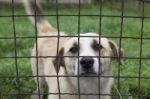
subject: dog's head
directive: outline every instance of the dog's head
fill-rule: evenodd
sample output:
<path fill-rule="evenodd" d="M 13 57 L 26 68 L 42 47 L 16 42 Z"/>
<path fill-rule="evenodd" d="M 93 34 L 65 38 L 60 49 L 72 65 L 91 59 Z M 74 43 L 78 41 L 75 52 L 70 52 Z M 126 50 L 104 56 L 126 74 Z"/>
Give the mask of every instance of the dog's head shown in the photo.
<path fill-rule="evenodd" d="M 75 37 L 69 39 L 60 50 L 57 57 L 53 62 L 57 72 L 59 71 L 60 66 L 65 66 L 66 70 L 67 70 L 68 74 L 75 75 L 82 75 L 101 74 L 107 71 L 111 70 L 111 62 L 112 58 L 116 58 L 119 63 L 123 62 L 122 61 L 123 52 L 122 49 L 117 46 L 115 42 L 111 41 L 106 38 L 93 37 L 89 37 L 90 36 L 98 36 L 98 34 L 92 33 L 88 33 L 84 34 L 80 34 L 80 36 L 85 36 L 79 38 Z"/>

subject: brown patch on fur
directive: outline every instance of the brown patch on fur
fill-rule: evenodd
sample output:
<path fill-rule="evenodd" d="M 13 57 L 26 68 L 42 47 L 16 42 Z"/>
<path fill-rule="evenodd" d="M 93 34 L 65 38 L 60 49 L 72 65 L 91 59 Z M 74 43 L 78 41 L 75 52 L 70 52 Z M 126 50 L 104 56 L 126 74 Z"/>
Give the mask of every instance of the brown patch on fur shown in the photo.
<path fill-rule="evenodd" d="M 123 64 L 123 58 L 122 60 L 123 54 L 123 49 L 118 47 L 115 42 L 111 41 L 109 41 L 110 46 L 112 50 L 112 56 L 114 56 L 117 60 L 119 64 Z"/>
<path fill-rule="evenodd" d="M 58 73 L 60 69 L 60 66 L 65 66 L 65 63 L 63 57 L 64 52 L 64 48 L 60 49 L 60 50 L 57 57 L 55 57 L 57 58 L 53 60 L 53 62 L 56 72 Z"/>
<path fill-rule="evenodd" d="M 46 25 L 42 27 L 41 30 L 42 33 L 55 32 L 57 32 L 55 31 L 57 30 L 52 27 Z"/>

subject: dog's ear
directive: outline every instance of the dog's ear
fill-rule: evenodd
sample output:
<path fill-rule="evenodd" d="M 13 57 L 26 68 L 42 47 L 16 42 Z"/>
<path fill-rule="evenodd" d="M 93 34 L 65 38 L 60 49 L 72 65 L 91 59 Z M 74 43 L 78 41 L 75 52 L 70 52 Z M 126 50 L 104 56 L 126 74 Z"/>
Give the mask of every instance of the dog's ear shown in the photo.
<path fill-rule="evenodd" d="M 64 52 L 64 48 L 61 48 L 58 54 L 58 56 L 56 56 L 56 57 L 53 61 L 54 66 L 57 73 L 59 72 L 60 66 L 65 66 L 64 57 L 63 59 Z"/>
<path fill-rule="evenodd" d="M 110 40 L 109 43 L 110 47 L 112 51 L 112 56 L 116 58 L 119 63 L 119 64 L 123 64 L 123 59 L 124 53 L 122 48 L 118 47 L 116 43 L 115 42 Z"/>

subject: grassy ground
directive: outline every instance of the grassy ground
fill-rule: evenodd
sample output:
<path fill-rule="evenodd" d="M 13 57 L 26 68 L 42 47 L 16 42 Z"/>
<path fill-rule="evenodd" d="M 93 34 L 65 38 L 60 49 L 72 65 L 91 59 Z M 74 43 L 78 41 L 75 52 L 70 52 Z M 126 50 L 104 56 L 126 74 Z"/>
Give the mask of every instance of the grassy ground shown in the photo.
<path fill-rule="evenodd" d="M 118 95 L 120 99 L 137 99 L 136 94 L 137 96 L 138 92 L 142 95 L 150 95 L 150 79 L 142 78 L 145 77 L 150 78 L 150 73 L 149 75 L 150 67 L 150 59 L 142 59 L 141 61 L 138 59 L 125 59 L 125 64 L 118 69 L 118 64 L 114 62 L 114 75 L 118 77 L 118 70 L 120 70 L 120 76 L 127 76 L 130 78 L 119 78 L 121 79 L 116 78 L 112 93 Z M 16 62 L 14 58 L 0 58 L 0 99 L 15 99 L 19 96 L 13 95 L 6 95 L 8 94 L 21 92 L 19 93 L 27 93 L 32 92 L 35 88 L 34 80 L 30 77 L 24 77 L 17 79 L 17 72 L 19 76 L 31 76 L 32 74 L 30 66 L 30 58 L 18 58 Z M 102 17 L 101 30 L 101 34 L 105 36 L 119 36 L 121 29 L 121 18 L 111 17 Z M 139 18 L 124 18 L 123 25 L 122 36 L 127 37 L 133 37 L 137 38 L 141 37 L 141 32 L 142 20 Z M 141 40 L 139 39 L 123 38 L 121 41 L 121 45 L 124 49 L 125 57 L 140 57 L 140 46 Z M 27 17 L 15 17 L 15 31 L 17 36 L 34 36 L 34 28 L 30 22 L 28 21 Z M 78 21 L 78 17 L 74 16 L 60 16 L 59 19 L 60 30 L 67 32 L 70 36 L 71 35 L 77 34 Z M 81 23 L 80 27 L 81 33 L 86 32 L 99 32 L 99 17 L 95 16 L 81 16 Z M 30 53 L 35 40 L 31 38 L 17 38 L 16 41 L 17 46 L 16 48 L 18 57 L 26 57 L 30 56 Z M 14 57 L 15 55 L 14 39 L 0 39 L 0 57 Z M 0 37 L 13 37 L 13 25 L 11 17 L 0 17 Z M 115 16 L 121 15 L 121 11 L 120 6 L 118 2 L 111 7 L 108 3 L 103 6 L 102 14 L 107 15 L 117 15 Z M 141 16 L 141 11 L 136 5 L 128 2 L 125 6 L 125 10 L 124 15 L 127 16 Z M 150 58 L 150 39 L 143 39 L 142 46 L 142 51 L 141 56 L 145 58 Z M 99 14 L 99 6 L 92 5 L 94 6 L 82 7 L 81 10 L 81 14 Z M 143 37 L 150 38 L 150 18 L 145 18 L 144 20 Z M 61 14 L 78 14 L 78 9 L 75 7 L 64 8 L 66 7 L 60 7 L 59 12 Z M 2 6 L 4 7 L 0 7 L 0 15 L 11 15 L 11 7 L 6 7 Z M 146 3 L 145 8 L 144 16 L 150 17 L 150 5 Z M 25 13 L 22 7 L 15 7 L 15 14 L 17 15 L 22 14 L 26 14 Z M 54 8 L 50 9 L 45 8 L 45 14 L 54 14 L 56 13 Z M 51 17 L 47 17 L 50 21 L 52 25 L 56 26 L 56 17 L 52 16 Z M 28 99 L 28 95 L 19 95 L 20 99 Z M 120 39 L 111 39 L 114 40 L 119 44 Z M 142 79 L 134 78 L 139 76 L 139 72 Z M 148 99 L 148 97 L 143 97 L 140 99 Z M 10 75 L 10 78 L 6 77 Z M 140 88 L 138 86 L 140 82 Z M 129 96 L 123 96 L 125 95 L 131 95 Z M 118 97 L 113 97 L 115 99 Z M 139 70 L 140 65 L 141 69 Z M 17 64 L 17 69 L 16 67 Z"/>

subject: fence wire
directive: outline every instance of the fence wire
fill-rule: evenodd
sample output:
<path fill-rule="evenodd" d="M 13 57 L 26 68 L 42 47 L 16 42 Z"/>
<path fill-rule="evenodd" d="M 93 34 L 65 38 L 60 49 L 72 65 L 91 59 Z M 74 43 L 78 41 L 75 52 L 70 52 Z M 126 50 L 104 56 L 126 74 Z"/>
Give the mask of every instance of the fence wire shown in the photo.
<path fill-rule="evenodd" d="M 107 78 L 111 77 L 116 79 L 117 81 L 117 88 L 119 92 L 121 91 L 120 89 L 121 83 L 120 83 L 121 78 L 138 79 L 138 93 L 137 95 L 129 94 L 125 94 L 121 93 L 121 96 L 126 96 L 139 97 L 136 99 L 149 99 L 150 95 L 145 95 L 141 94 L 140 89 L 141 91 L 141 79 L 150 79 L 150 77 L 147 77 L 141 76 L 142 61 L 145 60 L 150 60 L 150 57 L 144 57 L 142 56 L 143 48 L 142 43 L 143 45 L 143 40 L 150 40 L 150 37 L 145 37 L 143 36 L 144 26 L 144 19 L 150 19 L 150 17 L 148 16 L 144 16 L 144 7 L 145 3 L 148 3 L 147 0 L 140 0 L 141 4 L 141 15 L 143 16 L 130 16 L 124 15 L 124 8 L 125 0 L 121 0 L 121 14 L 119 15 L 105 15 L 102 13 L 103 7 L 103 5 L 102 0 L 99 0 L 99 14 L 81 14 L 81 0 L 79 0 L 78 9 L 78 14 L 59 14 L 59 7 L 58 0 L 56 0 L 56 14 L 49 14 L 37 15 L 35 10 L 35 15 L 16 15 L 15 12 L 15 0 L 12 0 L 12 15 L 0 15 L 0 19 L 2 17 L 8 17 L 12 18 L 12 22 L 11 23 L 13 27 L 13 37 L 0 37 L 0 39 L 4 39 L 13 40 L 14 42 L 14 56 L 10 56 L 4 57 L 5 56 L 0 56 L 0 59 L 14 59 L 15 61 L 16 72 L 16 76 L 10 76 L 4 75 L 6 76 L 0 76 L 0 79 L 7 78 L 16 78 L 17 80 L 16 79 L 18 93 L 0 93 L 0 98 L 4 96 L 15 96 L 18 98 L 16 99 L 21 99 L 21 96 L 31 95 L 34 94 L 38 94 L 36 93 L 21 93 L 20 84 L 20 78 L 32 78 L 37 77 L 37 81 L 39 81 L 38 77 L 53 77 L 57 77 L 58 87 L 58 93 L 41 93 L 44 95 L 50 94 L 54 94 L 59 95 L 59 99 L 61 99 L 61 95 L 78 95 L 80 99 L 80 96 L 83 95 L 99 95 L 99 99 L 100 99 L 100 95 L 106 95 L 113 96 L 117 96 L 117 98 L 115 99 L 120 99 L 119 95 L 117 94 L 100 94 L 100 77 L 98 76 L 91 76 L 94 77 L 98 77 L 99 84 L 98 85 L 99 94 L 89 93 L 82 93 L 80 92 L 80 88 L 79 77 L 88 77 L 86 76 L 64 75 L 54 75 L 39 75 L 38 73 L 38 69 L 37 67 L 37 72 L 38 78 L 37 76 L 23 76 L 19 75 L 18 66 L 18 59 L 23 59 L 36 58 L 36 64 L 38 68 L 39 63 L 38 60 L 40 58 L 54 58 L 58 56 L 59 47 L 60 39 L 59 41 L 60 38 L 71 37 L 78 37 L 78 42 L 80 42 L 80 38 L 85 37 L 92 37 L 90 36 L 80 36 L 81 29 L 81 17 L 83 16 L 90 17 L 92 16 L 99 17 L 99 32 L 100 36 L 91 36 L 99 38 L 99 44 L 101 41 L 101 37 L 104 37 L 114 39 L 119 39 L 119 46 L 121 49 L 122 45 L 122 40 L 125 39 L 131 39 L 140 40 L 140 56 L 135 56 L 130 57 L 126 56 L 122 57 L 125 59 L 134 60 L 139 60 L 138 75 L 139 76 L 126 76 L 120 75 L 121 73 L 120 69 L 121 67 L 119 63 L 118 66 L 117 75 L 111 76 L 100 76 L 106 78 Z M 56 16 L 57 24 L 58 36 L 38 36 L 37 33 L 37 28 L 36 17 L 38 16 L 43 16 L 47 17 Z M 16 33 L 16 25 L 15 18 L 20 17 L 28 17 L 30 16 L 34 16 L 35 18 L 35 36 L 17 36 Z M 62 16 L 73 16 L 78 18 L 78 35 L 76 36 L 61 36 L 60 33 L 60 24 L 59 17 L 61 17 Z M 38 46 L 37 39 L 40 38 L 49 38 L 52 37 L 56 37 L 58 38 L 57 47 L 57 56 L 42 56 L 38 55 Z M 117 36 L 101 36 L 102 34 L 102 18 L 106 18 L 104 17 L 113 18 L 120 18 L 120 34 Z M 17 53 L 17 39 L 35 39 L 36 43 L 36 56 L 18 56 Z M 130 18 L 139 19 L 141 20 L 141 29 L 140 37 L 130 36 L 123 36 L 123 30 L 124 26 L 123 26 L 125 17 L 126 18 Z M 60 89 L 59 78 L 61 78 L 62 77 L 77 77 L 78 79 L 78 93 L 61 93 Z M 79 61 L 79 58 L 85 56 L 79 56 L 79 54 L 78 52 L 78 56 L 62 56 L 65 57 L 77 57 Z M 38 82 L 38 93 L 40 99 L 40 87 Z M 92 56 L 95 57 L 99 57 L 108 58 L 108 57 L 100 56 L 100 54 L 99 52 L 99 56 Z M 78 68 L 78 75 L 79 73 L 79 67 Z M 116 58 L 114 57 L 109 57 L 111 58 Z M 100 66 L 99 68 L 99 73 L 100 71 Z M 35 4 L 36 4 L 36 0 L 35 0 Z M 78 67 L 79 66 L 79 62 L 78 63 Z M 79 48 L 79 43 L 78 46 Z"/>

